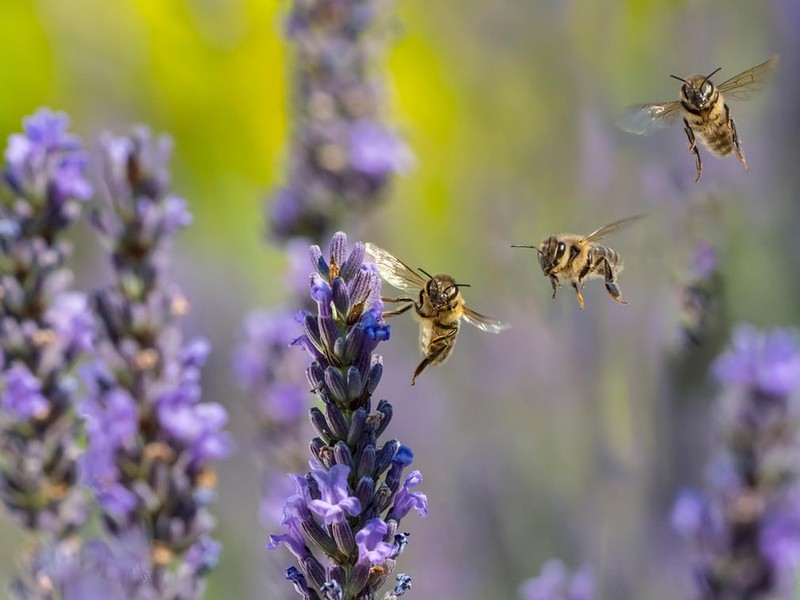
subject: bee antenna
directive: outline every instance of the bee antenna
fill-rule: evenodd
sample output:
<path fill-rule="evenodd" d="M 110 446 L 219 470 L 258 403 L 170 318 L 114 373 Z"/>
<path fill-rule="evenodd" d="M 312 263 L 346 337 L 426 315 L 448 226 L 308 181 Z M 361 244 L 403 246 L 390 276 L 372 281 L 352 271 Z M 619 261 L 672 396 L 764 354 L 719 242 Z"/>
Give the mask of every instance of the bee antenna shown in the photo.
<path fill-rule="evenodd" d="M 684 79 L 680 77 L 673 75 L 668 76 L 682 82 L 686 84 L 688 84 L 688 82 Z"/>
<path fill-rule="evenodd" d="M 458 288 L 459 287 L 471 287 L 471 284 L 459 283 L 455 283 L 454 286 Z"/>
<path fill-rule="evenodd" d="M 710 78 L 711 77 L 721 70 L 722 67 L 719 67 L 713 71 L 708 75 L 706 76 L 701 85 L 701 86 L 707 82 Z"/>
<path fill-rule="evenodd" d="M 430 279 L 433 279 L 433 276 L 423 269 L 422 268 L 418 268 L 419 271 L 425 275 Z"/>
<path fill-rule="evenodd" d="M 524 248 L 535 249 L 539 254 L 543 254 L 542 253 L 538 246 L 528 245 L 511 245 L 512 248 Z"/>

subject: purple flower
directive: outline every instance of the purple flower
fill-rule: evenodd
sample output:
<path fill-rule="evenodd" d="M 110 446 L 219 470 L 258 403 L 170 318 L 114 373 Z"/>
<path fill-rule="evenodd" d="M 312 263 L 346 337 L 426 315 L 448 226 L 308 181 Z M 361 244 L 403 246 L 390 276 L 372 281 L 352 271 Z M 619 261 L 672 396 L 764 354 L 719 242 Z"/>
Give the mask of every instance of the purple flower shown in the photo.
<path fill-rule="evenodd" d="M 356 535 L 355 540 L 358 547 L 359 555 L 359 561 L 363 561 L 373 565 L 382 563 L 384 560 L 393 556 L 395 549 L 393 545 L 383 541 L 389 529 L 387 525 L 381 518 L 373 518 L 366 522 Z"/>
<path fill-rule="evenodd" d="M 129 514 L 135 510 L 139 501 L 135 493 L 129 490 L 120 483 L 115 482 L 96 488 L 96 493 L 97 499 L 103 510 L 112 517 L 123 522 Z"/>
<path fill-rule="evenodd" d="M 89 396 L 80 406 L 80 412 L 85 421 L 91 444 L 102 446 L 112 452 L 121 447 L 131 448 L 139 429 L 139 410 L 134 399 L 126 389 L 114 388 L 106 393 L 101 401 L 98 397 Z M 86 377 L 91 377 L 95 372 L 92 368 L 87 368 L 83 370 Z"/>
<path fill-rule="evenodd" d="M 172 401 L 160 403 L 157 412 L 160 424 L 166 433 L 173 438 L 178 445 L 189 449 L 189 453 L 195 464 L 203 464 L 209 461 L 226 458 L 230 453 L 231 448 L 229 436 L 222 429 L 227 422 L 227 412 L 220 404 L 214 403 L 190 404 Z"/>
<path fill-rule="evenodd" d="M 219 564 L 219 558 L 222 546 L 221 543 L 208 537 L 203 537 L 191 546 L 187 552 L 185 562 L 195 573 L 204 574 L 212 570 Z"/>
<path fill-rule="evenodd" d="M 35 577 L 34 557 L 50 553 L 84 524 L 88 515 L 84 491 L 77 480 L 78 460 L 84 448 L 74 407 L 79 389 L 73 374 L 78 360 L 92 348 L 93 324 L 85 296 L 68 291 L 73 275 L 67 268 L 71 247 L 62 236 L 81 214 L 82 202 L 93 194 L 85 175 L 86 160 L 77 137 L 68 131 L 69 119 L 65 114 L 42 109 L 24 119 L 24 133 L 10 135 L 0 171 L 0 369 L 0 435 L 2 439 L 3 467 L 0 473 L 0 496 L 6 512 L 30 534 L 32 551 L 20 562 L 23 574 L 13 586 L 18 597 L 45 597 L 52 592 L 43 588 L 47 580 Z"/>
<path fill-rule="evenodd" d="M 16 363 L 5 372 L 5 388 L 2 392 L 2 399 L 0 403 L 4 411 L 8 412 L 16 419 L 24 421 L 34 418 L 43 419 L 49 414 L 49 404 L 47 400 L 42 394 L 42 382 L 32 374 L 24 364 Z"/>
<path fill-rule="evenodd" d="M 422 476 L 421 472 L 415 470 L 408 474 L 402 486 L 395 496 L 395 503 L 391 514 L 398 520 L 406 516 L 411 509 L 415 509 L 420 516 L 424 517 L 428 515 L 427 500 L 426 495 L 420 492 L 412 492 L 411 489 L 422 483 Z"/>
<path fill-rule="evenodd" d="M 290 348 L 291 343 L 298 337 L 301 328 L 292 312 L 279 310 L 272 312 L 257 311 L 247 316 L 245 323 L 245 339 L 235 351 L 233 366 L 239 384 L 253 400 L 256 414 L 263 422 L 265 430 L 272 431 L 273 426 L 286 427 L 294 426 L 305 413 L 309 402 L 308 384 L 305 373 L 306 362 L 301 355 Z"/>
<path fill-rule="evenodd" d="M 319 468 L 312 468 L 311 475 L 317 482 L 322 498 L 309 502 L 309 508 L 315 513 L 322 517 L 326 525 L 343 521 L 346 513 L 352 516 L 358 515 L 362 509 L 358 499 L 349 495 L 347 479 L 350 471 L 349 467 L 345 465 L 334 465 L 329 471 Z"/>
<path fill-rule="evenodd" d="M 106 136 L 103 140 L 105 186 L 108 191 L 107 206 L 96 214 L 93 223 L 110 252 L 115 281 L 94 294 L 98 320 L 95 361 L 83 371 L 89 394 L 81 409 L 87 427 L 88 449 L 81 470 L 85 481 L 95 490 L 108 543 L 128 544 L 121 537 L 124 532 L 135 531 L 145 550 L 143 568 L 149 575 L 147 581 L 134 583 L 128 597 L 198 598 L 203 594 L 205 574 L 218 562 L 219 545 L 209 537 L 215 523 L 208 507 L 214 497 L 215 476 L 210 462 L 228 456 L 231 450 L 230 435 L 223 430 L 228 418 L 225 409 L 218 403 L 201 401 L 201 374 L 211 347 L 203 338 L 184 342 L 178 321 L 186 311 L 187 302 L 169 276 L 169 252 L 176 232 L 192 222 L 184 200 L 170 194 L 167 162 L 172 142 L 166 137 L 153 138 L 146 128 L 138 128 L 129 137 Z"/>
<path fill-rule="evenodd" d="M 350 131 L 350 155 L 352 163 L 355 169 L 366 174 L 374 176 L 385 176 L 392 173 L 401 173 L 407 171 L 413 164 L 413 156 L 407 146 L 381 124 L 373 121 L 361 120 L 352 124 Z"/>
<path fill-rule="evenodd" d="M 275 549 L 281 544 L 285 544 L 287 547 L 296 557 L 301 558 L 310 552 L 307 547 L 300 528 L 300 523 L 298 518 L 293 516 L 288 517 L 284 519 L 283 523 L 287 528 L 287 533 L 278 535 L 269 535 L 269 542 L 266 547 L 267 551 Z"/>
<path fill-rule="evenodd" d="M 800 348 L 797 336 L 794 332 L 777 329 L 770 332 L 762 332 L 750 325 L 740 325 L 734 332 L 731 348 L 716 360 L 712 369 L 715 377 L 721 384 L 736 385 L 776 396 L 786 395 L 795 392 L 800 386 Z"/>
<path fill-rule="evenodd" d="M 55 299 L 52 306 L 45 312 L 45 320 L 51 325 L 58 336 L 60 342 L 68 351 L 77 353 L 90 351 L 93 347 L 95 331 L 93 319 L 90 312 L 85 294 L 73 292 L 59 294 Z"/>
<path fill-rule="evenodd" d="M 309 417 L 317 435 L 311 442 L 311 473 L 293 477 L 298 492 L 286 499 L 284 525 L 289 531 L 281 536 L 272 536 L 268 550 L 285 543 L 298 560 L 300 570 L 292 569 L 288 572 L 297 592 L 307 598 L 338 598 L 343 590 L 348 598 L 371 598 L 393 572 L 396 558 L 407 543 L 407 536 L 396 533 L 400 520 L 413 508 L 423 515 L 427 513 L 427 501 L 423 493 L 410 491 L 423 480 L 418 470 L 410 473 L 401 487 L 402 472 L 413 460 L 413 452 L 393 439 L 380 444 L 378 439 L 390 422 L 393 408 L 382 399 L 373 410 L 372 397 L 383 372 L 383 360 L 373 353 L 380 342 L 389 338 L 389 329 L 382 319 L 379 276 L 373 267 L 364 264 L 364 244 L 358 243 L 349 248 L 345 234 L 339 232 L 333 236 L 326 256 L 317 245 L 310 248 L 311 265 L 315 270 L 310 279 L 310 294 L 317 304 L 317 314 L 300 313 L 305 332 L 294 341 L 312 358 L 306 372 L 308 382 L 323 406 L 310 408 Z M 396 587 L 395 598 L 410 588 L 410 579 L 404 575 Z M 312 553 L 311 545 L 325 556 L 319 560 Z M 348 572 L 340 567 L 347 563 L 354 565 Z"/>
<path fill-rule="evenodd" d="M 719 443 L 707 476 L 708 491 L 703 495 L 691 492 L 681 493 L 671 516 L 675 528 L 690 540 L 696 550 L 693 567 L 699 593 L 704 597 L 746 598 L 787 597 L 793 593 L 796 568 L 800 562 L 800 463 L 791 458 L 800 451 L 800 429 L 796 423 L 800 408 L 797 392 L 800 381 L 800 353 L 795 332 L 787 330 L 760 331 L 749 325 L 741 325 L 734 331 L 731 347 L 717 359 L 712 368 L 715 377 L 726 389 L 719 400 L 716 425 Z"/>
<path fill-rule="evenodd" d="M 286 183 L 272 193 L 269 211 L 270 230 L 280 242 L 299 236 L 315 239 L 335 229 L 342 217 L 361 214 L 384 199 L 393 174 L 407 170 L 414 160 L 409 150 L 380 118 L 383 95 L 371 64 L 375 53 L 379 48 L 370 25 L 380 20 L 386 8 L 371 0 L 364 2 L 345 2 L 338 5 L 335 18 L 326 18 L 318 0 L 293 4 L 288 17 L 287 35 L 294 55 L 293 64 L 297 65 L 295 103 L 297 123 L 290 142 Z"/>
<path fill-rule="evenodd" d="M 193 216 L 188 209 L 188 205 L 185 199 L 173 195 L 169 195 L 165 198 L 163 211 L 164 217 L 164 235 L 171 235 L 179 230 L 190 226 L 193 220 Z"/>
<path fill-rule="evenodd" d="M 5 180 L 17 192 L 37 200 L 50 202 L 53 209 L 59 212 L 66 209 L 72 220 L 78 215 L 71 207 L 65 207 L 65 202 L 71 198 L 85 200 L 92 196 L 92 187 L 85 178 L 86 159 L 81 151 L 78 138 L 68 132 L 69 118 L 65 113 L 55 113 L 43 107 L 37 113 L 22 120 L 26 133 L 9 135 L 8 146 L 4 154 L 7 165 Z"/>
<path fill-rule="evenodd" d="M 702 495 L 692 490 L 684 490 L 679 495 L 674 504 L 671 516 L 671 523 L 674 530 L 683 536 L 688 539 L 698 538 L 701 534 L 708 521 L 708 508 L 705 500 Z"/>

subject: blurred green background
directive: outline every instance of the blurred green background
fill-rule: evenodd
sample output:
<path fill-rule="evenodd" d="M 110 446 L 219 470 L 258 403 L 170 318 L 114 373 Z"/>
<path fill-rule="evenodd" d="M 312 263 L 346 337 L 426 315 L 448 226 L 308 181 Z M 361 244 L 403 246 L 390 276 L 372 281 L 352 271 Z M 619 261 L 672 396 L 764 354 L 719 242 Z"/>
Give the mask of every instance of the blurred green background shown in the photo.
<path fill-rule="evenodd" d="M 398 1 L 396 23 L 386 35 L 387 115 L 416 155 L 416 169 L 397 179 L 389 202 L 346 229 L 351 238 L 375 242 L 411 264 L 469 282 L 468 301 L 478 311 L 510 322 L 514 328 L 495 337 L 466 327 L 451 362 L 425 372 L 414 389 L 407 385 L 417 360 L 416 327 L 410 318 L 393 321 L 392 340 L 381 346 L 387 371 L 378 393 L 396 406 L 389 433 L 412 447 L 431 507 L 426 521 L 410 515 L 402 525 L 413 537 L 397 569 L 414 577 L 413 598 L 514 598 L 519 584 L 553 555 L 573 566 L 593 565 L 605 598 L 668 599 L 690 596 L 689 559 L 668 524 L 669 505 L 681 485 L 700 485 L 713 434 L 709 410 L 715 391 L 706 378 L 708 363 L 724 344 L 730 325 L 743 319 L 761 326 L 797 324 L 800 262 L 798 176 L 800 14 L 795 0 L 626 0 L 511 0 L 442 2 Z M 215 347 L 203 394 L 228 406 L 239 451 L 221 469 L 218 534 L 225 546 L 222 564 L 210 578 L 209 598 L 289 598 L 289 586 L 268 567 L 267 532 L 258 522 L 258 462 L 254 455 L 252 422 L 230 374 L 231 353 L 249 309 L 276 306 L 289 295 L 282 287 L 286 259 L 264 241 L 263 203 L 270 189 L 284 181 L 291 112 L 287 79 L 291 53 L 280 34 L 288 0 L 4 0 L 0 6 L 0 135 L 20 131 L 22 117 L 43 105 L 70 113 L 75 131 L 93 148 L 103 129 L 122 133 L 138 122 L 174 136 L 174 191 L 188 199 L 196 221 L 177 243 L 175 275 L 193 304 L 186 330 L 210 337 Z M 614 129 L 614 121 L 626 104 L 677 99 L 678 83 L 668 78 L 721 68 L 719 82 L 778 53 L 782 61 L 766 94 L 731 107 L 751 170 L 746 174 L 734 158 L 716 159 L 701 149 L 705 168 L 702 181 L 694 185 L 694 164 L 679 126 L 640 139 Z M 610 301 L 599 281 L 587 285 L 582 313 L 568 287 L 553 302 L 532 251 L 509 249 L 510 244 L 534 244 L 555 231 L 588 232 L 610 221 L 645 211 L 650 218 L 607 241 L 628 260 L 620 282 L 627 308 Z M 705 239 L 721 252 L 723 281 L 713 329 L 703 347 L 682 352 L 677 343 L 680 293 L 695 245 Z M 75 232 L 77 285 L 89 289 L 106 281 L 109 272 L 87 227 Z M 0 576 L 7 581 L 22 536 L 5 522 L 0 547 Z"/>

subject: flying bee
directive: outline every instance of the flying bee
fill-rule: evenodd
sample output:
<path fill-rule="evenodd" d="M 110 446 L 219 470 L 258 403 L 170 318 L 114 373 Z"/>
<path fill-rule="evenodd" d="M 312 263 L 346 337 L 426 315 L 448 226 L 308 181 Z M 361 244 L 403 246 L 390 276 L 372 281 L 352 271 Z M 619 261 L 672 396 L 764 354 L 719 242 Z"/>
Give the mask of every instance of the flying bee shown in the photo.
<path fill-rule="evenodd" d="M 550 278 L 553 291 L 552 298 L 555 299 L 561 278 L 570 282 L 576 293 L 580 308 L 584 309 L 584 299 L 580 291 L 586 279 L 603 278 L 608 292 L 614 300 L 622 304 L 629 304 L 621 298 L 621 293 L 617 283 L 617 277 L 624 267 L 622 257 L 611 248 L 595 243 L 599 239 L 611 233 L 623 228 L 646 216 L 638 215 L 614 222 L 598 229 L 586 236 L 566 233 L 548 236 L 538 246 L 522 245 L 511 245 L 517 248 L 535 248 L 539 255 L 539 263 L 544 274 Z"/>
<path fill-rule="evenodd" d="M 769 76 L 778 64 L 778 54 L 770 59 L 735 76 L 716 86 L 710 79 L 721 67 L 706 75 L 692 75 L 684 79 L 673 75 L 669 76 L 682 82 L 679 100 L 661 103 L 634 105 L 626 108 L 618 123 L 623 130 L 642 136 L 656 129 L 674 124 L 679 118 L 683 119 L 685 133 L 689 143 L 689 150 L 695 156 L 696 176 L 695 183 L 701 179 L 702 165 L 697 146 L 697 138 L 714 155 L 722 157 L 734 153 L 745 170 L 749 171 L 734 122 L 730 115 L 726 99 L 746 100 L 763 88 Z"/>
<path fill-rule="evenodd" d="M 416 368 L 410 385 L 415 385 L 416 378 L 429 366 L 444 363 L 452 353 L 462 319 L 483 331 L 497 333 L 509 327 L 506 323 L 488 318 L 467 307 L 460 289 L 470 285 L 457 282 L 452 276 L 444 274 L 431 275 L 420 268 L 417 272 L 385 250 L 367 242 L 366 251 L 374 260 L 382 278 L 396 288 L 411 295 L 406 297 L 383 298 L 384 302 L 396 303 L 404 305 L 396 310 L 383 313 L 385 317 L 402 314 L 413 307 L 420 323 L 419 343 L 423 359 Z"/>

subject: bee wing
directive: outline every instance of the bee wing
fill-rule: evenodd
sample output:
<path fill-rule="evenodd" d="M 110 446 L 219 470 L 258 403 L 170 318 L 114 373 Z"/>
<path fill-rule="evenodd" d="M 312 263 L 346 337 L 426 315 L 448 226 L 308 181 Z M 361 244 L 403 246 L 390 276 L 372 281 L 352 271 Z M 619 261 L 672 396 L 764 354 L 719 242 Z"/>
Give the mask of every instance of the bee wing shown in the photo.
<path fill-rule="evenodd" d="M 648 215 L 642 214 L 619 220 L 598 229 L 593 232 L 584 238 L 582 242 L 592 242 L 604 236 L 626 227 Z"/>
<path fill-rule="evenodd" d="M 655 130 L 675 124 L 681 115 L 679 100 L 670 102 L 653 104 L 640 104 L 627 107 L 616 123 L 619 128 L 627 132 L 639 135 L 645 135 Z"/>
<path fill-rule="evenodd" d="M 718 90 L 727 99 L 746 100 L 763 89 L 771 74 L 777 66 L 779 59 L 779 55 L 774 55 L 770 59 L 731 78 L 717 86 Z"/>
<path fill-rule="evenodd" d="M 510 325 L 501 321 L 492 319 L 480 314 L 465 306 L 464 307 L 463 317 L 465 321 L 481 330 L 486 332 L 497 333 L 510 328 Z"/>
<path fill-rule="evenodd" d="M 377 267 L 382 278 L 391 285 L 410 294 L 416 294 L 425 287 L 426 281 L 418 272 L 414 270 L 385 250 L 371 243 L 367 243 L 365 246 L 366 253 L 372 257 Z"/>

